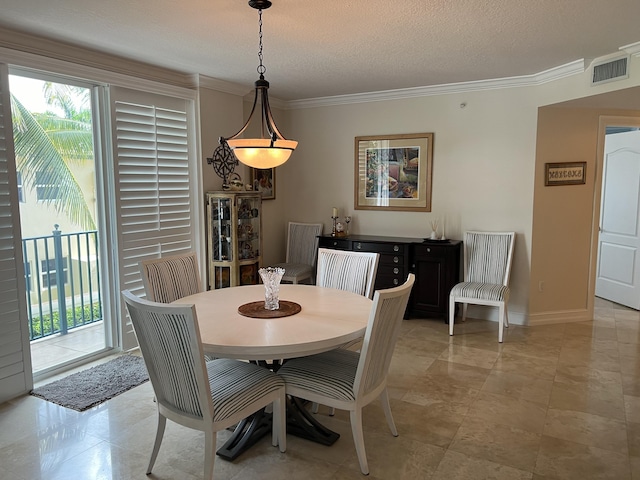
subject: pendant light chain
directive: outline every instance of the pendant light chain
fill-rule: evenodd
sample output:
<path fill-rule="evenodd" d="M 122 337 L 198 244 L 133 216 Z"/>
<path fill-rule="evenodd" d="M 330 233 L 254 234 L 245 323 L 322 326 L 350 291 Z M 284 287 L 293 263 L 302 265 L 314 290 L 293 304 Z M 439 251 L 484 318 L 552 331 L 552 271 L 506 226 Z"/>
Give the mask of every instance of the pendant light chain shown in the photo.
<path fill-rule="evenodd" d="M 258 51 L 259 65 L 256 71 L 260 74 L 260 78 L 264 78 L 264 73 L 266 72 L 266 68 L 263 64 L 263 45 L 262 22 L 262 9 L 259 9 L 259 53 Z"/>

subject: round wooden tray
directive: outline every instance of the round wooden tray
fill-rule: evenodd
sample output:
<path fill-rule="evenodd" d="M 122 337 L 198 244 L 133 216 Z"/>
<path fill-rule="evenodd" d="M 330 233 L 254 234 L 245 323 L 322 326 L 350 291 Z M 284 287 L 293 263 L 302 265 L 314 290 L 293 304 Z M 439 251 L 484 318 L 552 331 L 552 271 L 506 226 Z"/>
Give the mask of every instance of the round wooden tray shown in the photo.
<path fill-rule="evenodd" d="M 264 301 L 249 302 L 238 307 L 238 313 L 244 316 L 255 318 L 277 318 L 295 315 L 301 311 L 301 306 L 297 303 L 285 300 L 279 300 L 279 310 L 266 310 L 264 307 Z"/>

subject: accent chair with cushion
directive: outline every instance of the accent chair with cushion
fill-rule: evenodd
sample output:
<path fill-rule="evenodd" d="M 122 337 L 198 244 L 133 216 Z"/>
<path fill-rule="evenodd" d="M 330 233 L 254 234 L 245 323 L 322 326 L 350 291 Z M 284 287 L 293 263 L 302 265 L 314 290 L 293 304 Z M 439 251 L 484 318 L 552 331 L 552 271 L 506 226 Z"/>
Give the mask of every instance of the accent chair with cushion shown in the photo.
<path fill-rule="evenodd" d="M 449 322 L 449 334 L 453 336 L 455 317 L 455 302 L 463 303 L 462 321 L 466 320 L 467 308 L 468 304 L 495 306 L 499 308 L 498 316 L 499 324 L 498 340 L 502 344 L 504 326 L 508 327 L 508 303 L 510 295 L 509 281 L 515 238 L 515 232 L 486 232 L 470 231 L 465 233 L 464 246 L 464 266 L 465 270 L 464 281 L 454 286 L 450 293 Z"/>

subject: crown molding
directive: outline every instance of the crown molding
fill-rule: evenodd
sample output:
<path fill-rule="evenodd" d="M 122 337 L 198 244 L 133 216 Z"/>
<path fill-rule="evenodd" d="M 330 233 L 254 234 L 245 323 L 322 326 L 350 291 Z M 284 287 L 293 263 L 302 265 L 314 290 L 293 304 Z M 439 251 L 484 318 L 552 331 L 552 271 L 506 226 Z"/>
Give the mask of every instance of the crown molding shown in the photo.
<path fill-rule="evenodd" d="M 213 77 L 197 74 L 195 80 L 198 87 L 210 89 L 239 96 L 246 96 L 250 91 L 247 87 L 239 84 L 218 79 Z"/>
<path fill-rule="evenodd" d="M 412 98 L 459 93 L 540 85 L 573 75 L 584 73 L 586 61 L 582 59 L 535 74 L 523 76 L 439 85 L 374 92 L 296 100 L 286 102 L 286 109 L 294 109 L 341 105 Z"/>
<path fill-rule="evenodd" d="M 621 47 L 618 49 L 624 51 L 628 54 L 634 56 L 640 56 L 640 42 L 636 42 L 636 43 L 629 44 Z"/>
<path fill-rule="evenodd" d="M 100 80 L 111 83 L 106 77 L 121 79 L 125 77 L 134 77 L 145 81 L 187 89 L 194 89 L 193 77 L 191 75 L 120 57 L 98 51 L 59 41 L 41 38 L 35 35 L 0 27 L 0 50 L 4 61 L 8 63 L 17 63 L 22 62 L 22 67 L 39 68 L 58 65 L 62 62 L 75 70 L 80 69 L 90 69 L 94 72 L 102 72 Z M 77 72 L 61 72 L 74 76 Z M 77 64 L 77 68 L 72 67 Z"/>

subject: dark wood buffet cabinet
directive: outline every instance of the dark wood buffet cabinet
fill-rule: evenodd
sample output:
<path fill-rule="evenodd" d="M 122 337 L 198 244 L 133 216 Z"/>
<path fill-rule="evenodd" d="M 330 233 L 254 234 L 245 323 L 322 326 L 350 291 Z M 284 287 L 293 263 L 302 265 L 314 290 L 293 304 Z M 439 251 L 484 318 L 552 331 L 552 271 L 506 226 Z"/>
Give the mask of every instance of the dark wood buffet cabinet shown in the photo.
<path fill-rule="evenodd" d="M 426 241 L 422 239 L 363 235 L 351 235 L 347 237 L 338 237 L 324 235 L 319 237 L 319 247 L 354 251 L 377 252 L 380 256 L 375 285 L 375 289 L 389 288 L 402 284 L 409 273 L 415 273 L 416 279 L 407 309 L 407 317 L 448 318 L 449 300 L 450 289 L 461 279 L 461 241 L 456 240 L 440 241 Z"/>

